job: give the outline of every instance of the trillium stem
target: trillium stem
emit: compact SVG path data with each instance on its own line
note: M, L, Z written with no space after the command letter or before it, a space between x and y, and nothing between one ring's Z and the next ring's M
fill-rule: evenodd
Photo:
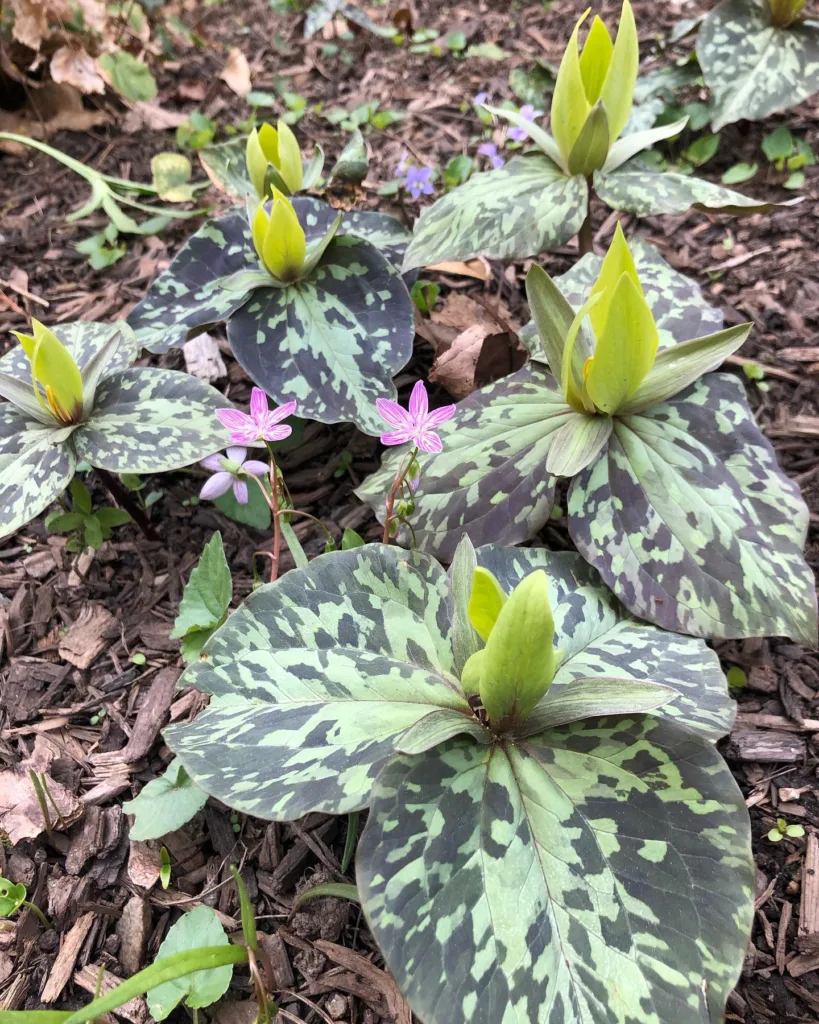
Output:
M133 495L121 482L118 477L108 471L94 466L97 475L111 496L123 509L129 513L146 538L152 541L161 541L159 535L143 509Z
M588 179L588 190L587 209L586 216L580 228L578 235L579 254L582 256L594 252L593 237L593 226L591 210L591 194L592 186L591 179Z
M396 499L405 481L407 474L414 463L419 449L414 447L408 460L401 463L385 502L385 516L382 544L389 544L391 527L393 520L393 512Z

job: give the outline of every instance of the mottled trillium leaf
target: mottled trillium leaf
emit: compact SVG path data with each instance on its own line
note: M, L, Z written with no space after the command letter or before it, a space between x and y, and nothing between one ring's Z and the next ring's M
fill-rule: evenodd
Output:
M420 549L435 552L445 560L451 559L462 535L467 532L474 544L491 543L517 543L526 539L548 520L554 497L555 480L544 471L545 460L554 434L575 414L567 405L554 379L543 367L533 363L490 386L478 390L458 405L456 415L438 430L444 445L441 455L418 457L421 473L411 520ZM384 456L381 469L365 480L355 493L372 507L377 516L384 515L384 497L395 475L402 452L396 451Z
M223 279L244 270L259 270L259 261L253 246L244 212L233 212L216 220L209 221L190 237L174 258L168 268L155 280L146 296L134 309L128 319L141 346L159 354L183 343L192 331L198 332L210 325L224 321L246 301L247 291L224 288Z
M190 725L169 727L164 736L195 782L233 808L266 818L291 821L311 811L344 813L365 807L373 780L408 729L433 714L472 729L475 720L454 676L444 570L428 557L385 546L368 546L326 555L254 592L203 647L203 660L187 669L182 682L213 694L208 708Z
M352 235L374 245L391 264L400 270L406 250L412 236L410 231L399 221L390 215L372 211L341 211L310 197L300 197L296 207L311 234L324 232L338 213L343 213L339 235Z
M356 875L367 920L389 968L420 1018L435 1024L511 1024L519 1022L611 1024L621 1022L719 1021L741 968L752 917L754 875L748 818L743 798L726 765L707 741L666 721L641 716L593 719L549 730L520 744L484 746L462 737L418 757L397 757L379 774L365 831L358 848Z
M416 223L413 236L404 261L404 271L446 260L458 260L481 256L491 259L521 258L538 254L564 244L578 232L585 215L588 191L585 180L582 176L568 177L544 154L511 159L503 168L473 175L465 184L446 194L423 212Z
M109 324L83 321L56 325L50 329L65 347L79 367L85 383L89 374L99 370L98 376L106 376L127 368L138 355L138 347L132 331L125 322L119 321ZM17 345L0 359L0 372L16 378L31 388L32 383L30 363L22 347ZM105 357L103 366L98 368L97 364L101 355Z
M817 628L815 582L802 554L809 514L797 486L779 470L773 449L755 424L741 382L729 375L709 374L670 401L617 420L609 445L588 468L573 480L569 495L569 531L578 548L631 611L664 627L697 635L730 638L781 634L815 645Z
M548 694L533 716L579 679L621 678L623 688L627 679L656 683L673 688L679 695L655 714L684 725L714 742L730 731L737 711L717 656L701 639L665 632L632 618L617 598L605 587L598 572L574 552L551 552L542 548L507 548L490 545L476 549L478 563L494 574L507 594L529 573L541 568L546 571L555 627L554 645L565 653Z
M352 236L336 237L309 278L286 287L255 290L245 305L228 320L228 336L234 355L255 382L278 402L296 400L301 415L327 423L353 421L365 432L378 435L384 428L375 406L376 398L397 396L391 377L410 360L414 335L412 302L398 271L371 245Z
M72 428L48 428L27 420L5 402L0 407L0 538L12 534L45 510L65 489L73 477L77 460L71 447L65 443L66 434L70 434Z
M589 465L608 441L612 430L612 421L610 416L580 414L576 413L554 434L546 460L545 469L549 475L571 477Z
M134 367L108 377L98 386L93 413L87 422L75 430L71 440L79 458L101 468L120 473L148 473L169 471L187 466L222 448L227 440L227 431L216 419L215 410L232 406L216 389L183 372Z
M819 23L812 21L796 22L786 29L771 26L762 5L755 0L725 0L705 16L697 40L697 55L706 83L713 93L715 114L712 124L715 132L725 125L742 119L761 120L774 113L797 105L819 90Z
M640 163L639 158L610 173L597 172L594 177L594 189L600 199L615 210L624 210L642 217L664 214L681 214L693 207L708 212L731 214L750 214L767 212L778 206L786 206L801 202L800 198L782 203L760 201L701 178L670 172L657 172Z
M253 195L255 191L247 171L246 159L247 139L243 136L224 143L205 147L198 155L203 168L214 186L220 191L238 199L243 202L248 195Z

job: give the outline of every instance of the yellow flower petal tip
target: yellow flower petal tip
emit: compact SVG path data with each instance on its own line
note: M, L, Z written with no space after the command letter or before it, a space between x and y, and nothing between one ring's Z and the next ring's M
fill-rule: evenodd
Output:
M83 384L80 370L67 348L63 345L52 331L36 319L32 319L33 335L11 331L19 340L31 366L33 391L38 401L60 423L67 425L79 422L83 411Z

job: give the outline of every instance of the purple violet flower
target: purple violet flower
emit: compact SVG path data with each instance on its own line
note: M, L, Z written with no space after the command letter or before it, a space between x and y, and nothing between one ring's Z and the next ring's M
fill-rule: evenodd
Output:
M439 435L433 431L455 415L455 405L449 405L430 412L428 406L428 397L423 381L419 380L414 387L406 410L391 400L377 399L376 406L380 416L388 423L398 429L381 435L380 440L385 445L391 446L411 442L422 451L433 454L441 452L443 445Z
M395 169L395 176L399 177L406 174L409 157L409 152L405 148L401 153L399 161Z
M422 194L429 195L434 194L434 188L430 180L433 172L431 167L421 167L409 166L406 171L406 177L401 184L409 192L412 199L417 200Z
M491 142L487 142L478 147L478 153L488 158L493 169L498 169L504 166L505 160L499 155L497 145Z
M223 495L232 487L237 502L242 505L247 505L249 498L247 478L250 474L256 476L265 476L269 468L266 463L255 460L247 460L247 450L243 447L228 447L224 456L220 453L216 453L201 461L200 465L214 474L203 485L199 497L204 500L213 500Z
M268 397L262 389L254 387L251 394L249 415L235 409L217 409L216 416L221 424L231 430L230 441L236 445L245 445L252 444L260 440L267 441L278 441L287 438L292 432L292 427L280 422L294 413L296 406L294 401L286 403L271 411L268 406Z
M524 120L532 122L538 117L543 115L544 111L535 109L532 104L525 104L519 111L520 115ZM528 138L528 133L525 128L517 126L513 126L508 129L508 137L517 142L522 142Z
M473 100L473 104L477 106L483 105L488 102L491 98L491 94L486 91L480 91L474 96Z

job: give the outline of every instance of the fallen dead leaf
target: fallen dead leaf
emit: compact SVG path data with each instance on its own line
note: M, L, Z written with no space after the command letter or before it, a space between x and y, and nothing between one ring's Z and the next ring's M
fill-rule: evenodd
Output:
M54 54L51 59L50 68L52 79L58 83L65 83L74 87L84 94L97 93L105 93L105 82L97 70L94 59L82 47L74 48L67 46L62 46Z
M492 275L490 266L487 262L477 257L468 261L445 261L427 266L425 270L460 276L468 277L483 281L491 280Z
M11 0L11 8L14 13L14 19L12 29L12 37L24 45L35 51L39 50L40 45L48 30L47 8L41 4L35 3L30 0Z
M72 86L66 83L48 82L38 89L29 91L27 105L15 112L0 110L0 131L22 135L45 141L60 131L87 131L93 127L107 123L111 120L111 116L103 111L84 110L80 93ZM0 144L0 151L23 156L28 151L23 144L3 140Z
M429 374L429 381L440 383L457 401L465 398L475 390L475 371L485 338L494 331L487 323L473 325L457 335L448 349L437 355Z
M122 130L127 134L135 134L143 130L156 131L162 131L176 128L187 120L187 115L177 111L169 111L162 108L157 104L140 101L129 103L129 110L122 122Z
M227 369L221 355L217 341L209 333L204 333L183 344L183 354L186 367L189 373L209 383L227 376Z
M246 57L238 48L234 48L229 53L227 61L219 76L237 96L244 97L251 89L251 80L250 67Z
M35 838L46 830L46 824L36 790L29 773L34 770L47 790L50 824L52 830L64 830L80 818L84 810L83 805L71 791L46 774L54 752L48 748L35 744L35 750L31 757L21 763L17 768L0 772L0 827L8 834L10 842L15 845L25 839Z

